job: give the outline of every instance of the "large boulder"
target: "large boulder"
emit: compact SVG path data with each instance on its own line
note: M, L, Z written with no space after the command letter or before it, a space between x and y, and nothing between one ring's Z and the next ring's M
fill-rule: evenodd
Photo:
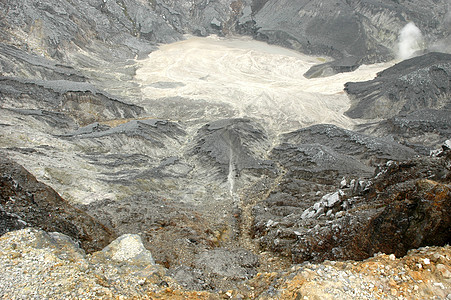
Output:
M139 264L147 264L151 265L155 264L155 262L150 251L145 248L143 244L140 236L136 234L125 234L119 237L106 247L102 250L102 254L106 257L114 261L119 262L125 262Z

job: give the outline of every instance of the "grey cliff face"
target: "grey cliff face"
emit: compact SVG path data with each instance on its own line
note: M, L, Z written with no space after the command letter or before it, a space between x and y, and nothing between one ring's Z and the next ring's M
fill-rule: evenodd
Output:
M254 4L253 19L256 37L263 40L295 49L305 53L328 55L339 60L344 59L349 61L345 65L351 67L356 65L356 59L361 62L374 62L392 58L399 32L403 26L409 22L415 22L431 43L449 35L449 30L446 20L446 12L449 4L445 1L416 1L403 4L391 1L295 1L280 0L282 1L259 1ZM350 57L355 57L351 64Z
M423 56L410 59L400 63L379 73L377 77L373 80L368 82L354 83L346 83L345 90L353 100L353 104L346 114L354 118L387 118L402 114L406 114L423 109L439 109L450 110L449 98L451 93L451 55L442 53L430 53Z
M392 58L399 31L407 22L414 22L422 31L430 45L446 40L449 35L449 29L447 21L448 1L444 0L436 1L415 1L404 4L386 0L370 1L288 1L284 0L270 1L178 1L165 1L159 0L146 2L126 1L104 1L40 2L31 0L18 3L6 1L2 3L2 10L5 14L3 39L19 46L29 47L34 51L56 57L64 58L66 49L81 48L96 52L101 49L107 50L109 58L139 55L154 49L147 44L166 43L180 39L186 33L204 36L211 34L225 35L236 32L251 35L259 39L312 54L328 55L336 59L341 59L351 56L362 62L374 62ZM11 34L10 30L19 30L21 35ZM28 41L20 37L28 36ZM115 43L114 49L108 45Z

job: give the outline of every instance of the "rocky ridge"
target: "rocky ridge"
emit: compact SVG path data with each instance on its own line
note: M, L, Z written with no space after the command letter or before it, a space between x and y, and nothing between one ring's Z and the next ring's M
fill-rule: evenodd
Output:
M449 299L451 289L451 270L449 263L451 256L449 247L427 247L409 251L403 258L379 253L365 261L345 261L341 262L327 261L323 264L307 263L295 265L284 271L261 272L243 286L214 292L186 290L171 278L166 276L161 266L155 265L143 258L149 255L143 250L134 256L119 242L133 239L135 244L141 247L139 237L129 236L121 237L105 250L87 255L68 237L57 233L47 233L40 230L27 228L9 233L0 237L0 263L3 271L0 275L2 290L0 296L5 299L42 297L57 298L79 298L102 299L116 298L163 299L308 299L323 298L360 299L405 299L434 298Z

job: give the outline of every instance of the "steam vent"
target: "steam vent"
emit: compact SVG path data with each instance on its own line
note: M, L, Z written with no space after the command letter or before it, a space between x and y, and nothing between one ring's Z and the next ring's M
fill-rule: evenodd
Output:
M451 299L451 66L451 0L87 0L0 0L0 299L259 299L264 300L365 299Z

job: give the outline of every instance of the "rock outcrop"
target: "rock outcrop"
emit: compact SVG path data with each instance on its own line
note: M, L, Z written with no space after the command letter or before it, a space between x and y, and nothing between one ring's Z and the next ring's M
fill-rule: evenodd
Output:
M423 155L429 155L431 151L440 146L451 134L451 129L449 125L451 122L451 115L450 110L442 109L438 110L434 109L422 109L406 114L400 114L391 118L384 120L380 122L364 124L357 127L358 131L374 136L386 137L394 140L413 149L417 152Z
M150 2L134 1L74 1L62 3L57 1L48 1L40 3L28 0L18 4L13 1L5 1L0 5L3 14L1 39L9 44L27 48L37 53L42 53L61 59L68 59L67 50L80 49L102 54L110 59L128 58L150 52L156 43L168 43L182 38L182 34L194 34L203 36L211 34L225 35L232 33L248 34L262 40L298 50L305 53L325 55L346 60L339 64L349 65L345 61L351 57L359 63L380 61L392 57L399 31L409 21L415 22L431 44L446 40L449 33L446 21L447 1L413 1L403 5L389 0L355 1L345 1L341 0L324 3L320 1L299 1L295 2L284 0L270 1L252 0L234 1L230 0L193 2L187 1L154 1Z
M133 234L124 234L115 240L102 250L102 255L104 255L106 259L110 259L116 262L127 262L131 264L138 264L146 266L155 264L154 260L150 251L145 248L139 235Z
M398 163L390 161L368 181L348 180L344 179L340 184L342 188L337 192L324 195L319 201L309 204L315 196L301 197L293 195L295 180L285 181L264 201L256 206L255 215L255 234L264 248L290 257L295 262L330 259L364 259L378 252L393 253L398 256L404 256L409 249L430 245L444 245L450 242L451 237L449 212L451 199L449 162L451 158L449 154L438 158L421 158Z
M329 66L327 73L332 74L338 72L351 70L363 62L374 62L394 57L394 51L399 32L409 20L418 25L429 41L434 42L444 37L439 32L446 36L450 35L446 25L446 12L448 8L446 1L428 2L413 1L406 5L401 5L397 2L387 0L367 1L330 1L326 3L322 1L299 1L279 0L277 1L254 1L252 14L247 19L245 28L252 28L251 32L256 38L298 50L304 53L321 54L333 57L339 61ZM433 18L434 22L425 22ZM319 72L312 70L312 74Z
M1 94L0 99L2 108L11 109L28 109L39 110L62 113L74 119L79 125L83 126L98 121L102 121L123 118L131 118L136 117L143 113L144 109L138 106L126 103L96 89L93 85L83 82L77 82L65 80L29 80L7 77L0 77L0 88Z
M370 119L381 118L390 118L401 114L404 115L420 110L429 109L437 109L450 111L451 107L450 99L451 93L451 55L442 53L430 53L425 55L406 60L379 73L375 79L367 82L349 83L345 84L345 89L352 101L351 107L346 113L349 117Z
M199 160L204 167L209 166L217 170L218 175L223 178L229 176L238 177L242 170L249 169L254 170L258 170L271 168L270 162L265 161L264 157L266 152L270 146L266 132L260 125L248 119L225 119L210 123L202 127L198 132L192 148L188 153Z
M82 247L88 252L98 251L107 245L115 236L113 231L94 219L83 211L75 208L63 199L51 188L42 183L38 182L35 177L28 172L22 167L16 163L3 157L0 162L0 200L2 219L0 232L3 234L9 231L31 226L51 232L58 232L63 233L80 242Z

